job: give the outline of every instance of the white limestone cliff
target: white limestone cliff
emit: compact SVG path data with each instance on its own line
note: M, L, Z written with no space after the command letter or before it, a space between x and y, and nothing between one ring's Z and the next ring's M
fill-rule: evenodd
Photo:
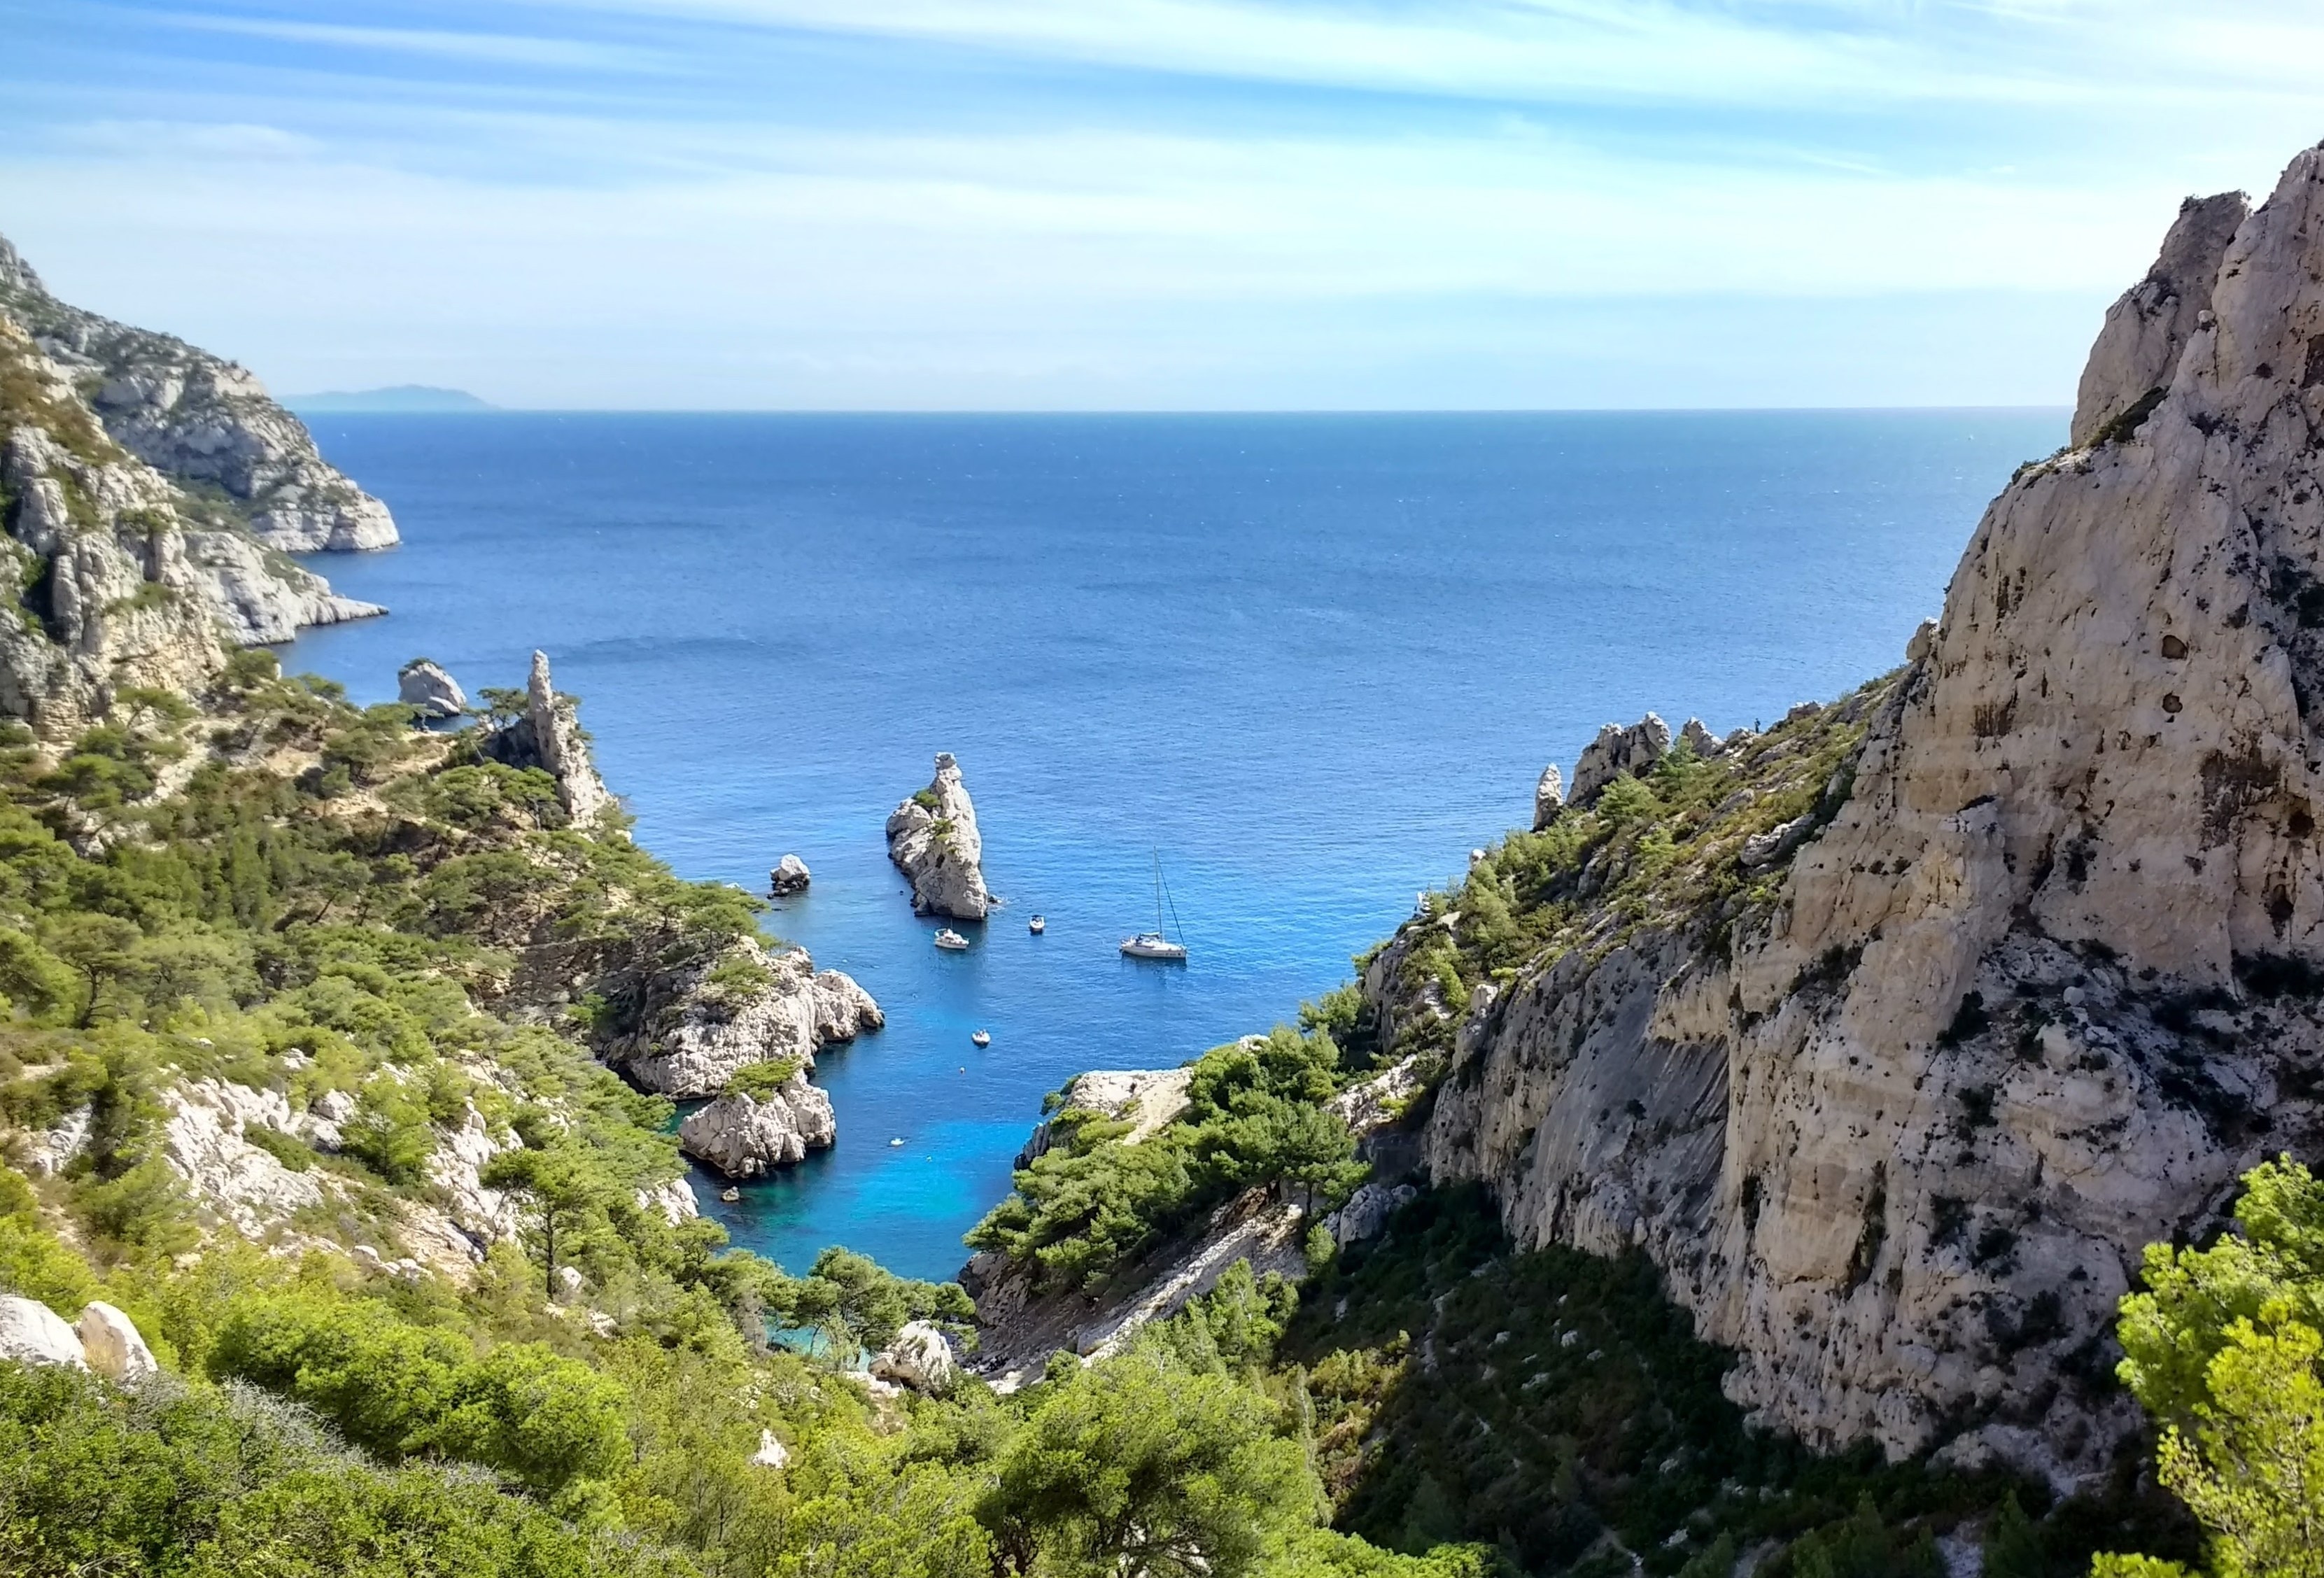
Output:
M1943 1446L1950 1462L1999 1458L2063 1485L2101 1471L2136 1417L2107 1380L2111 1323L2144 1244L2214 1227L2240 1173L2264 1156L2323 1139L2324 863L2316 820L2324 781L2324 151L2308 151L2255 212L2232 196L2189 204L2152 272L2107 315L2067 451L2021 470L1980 521L1952 579L1940 622L1914 634L1902 675L1873 691L1863 743L1806 817L1757 835L1730 856L1773 894L1545 958L1462 1014L1427 1139L1432 1177L1486 1180L1519 1241L1649 1253L1703 1335L1738 1351L1729 1394L1817 1444L1874 1440L1893 1454ZM1425 937L1416 921L1367 974L1367 991L1388 1020L1435 1011L1398 982L1396 960Z
M0 311L0 553L21 592L14 618L0 619L0 712L24 721L45 737L67 736L106 715L116 692L130 686L185 693L199 689L224 663L228 645L287 641L302 626L369 616L383 610L335 595L321 578L265 549L238 527L210 521L178 487L106 437L65 371L41 352L14 321Z
M911 882L915 912L966 919L983 919L992 905L981 869L982 843L974 809L954 757L949 752L938 752L935 760L936 772L930 786L901 802L887 820L885 828L890 859Z
M88 401L110 438L174 482L217 491L231 512L265 546L286 552L372 549L393 546L399 538L388 509L322 459L303 423L272 400L250 371L166 335L130 328L57 300L5 238L0 238L0 313L20 322L49 358L91 391Z

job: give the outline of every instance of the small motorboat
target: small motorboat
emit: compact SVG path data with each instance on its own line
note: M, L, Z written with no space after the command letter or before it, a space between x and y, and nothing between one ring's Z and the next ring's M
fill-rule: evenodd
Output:
M742 1197L739 1188L731 1186L720 1192L718 1198L722 1203L730 1204L738 1203Z
M938 930L934 938L934 944L937 948L951 951L965 951L971 946L967 938L951 928L945 927Z
M1028 933L1038 937L1046 932L1046 920L1044 915L1035 914L1028 919Z
M981 1029L973 1032L971 1039L973 1045L981 1048L990 1046L991 1039L990 1032Z
M906 1142L901 1137L893 1138L890 1142L890 1148L901 1148Z

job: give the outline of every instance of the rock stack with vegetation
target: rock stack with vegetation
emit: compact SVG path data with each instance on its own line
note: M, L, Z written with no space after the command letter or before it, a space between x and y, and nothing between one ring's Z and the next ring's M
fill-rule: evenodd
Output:
M938 752L933 781L900 803L884 826L890 859L910 881L915 912L954 918L982 920L992 906L981 868L982 843L974 809L956 761L950 752Z

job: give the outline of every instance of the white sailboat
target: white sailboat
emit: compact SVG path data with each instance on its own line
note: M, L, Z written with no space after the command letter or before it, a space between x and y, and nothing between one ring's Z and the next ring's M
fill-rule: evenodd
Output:
M1164 908L1167 904L1172 923L1183 937L1183 928L1178 927L1174 900L1170 897L1161 873L1157 852L1154 863L1154 882L1157 909L1157 927L1153 931L1140 933L1120 943L1120 953L1128 957L1162 962L1185 962L1189 952L1182 943L1170 940L1165 934L1162 927Z

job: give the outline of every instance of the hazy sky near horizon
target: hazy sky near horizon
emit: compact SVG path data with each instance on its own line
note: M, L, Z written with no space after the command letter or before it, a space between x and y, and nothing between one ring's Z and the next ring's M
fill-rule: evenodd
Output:
M512 407L964 409L1481 408L2066 402L2103 305L2143 271L2182 195L2240 187L2263 196L2289 156L2324 133L2324 7L2297 0L348 0L315 4L0 2L0 228L67 299L234 355L282 392L419 383L455 385Z

